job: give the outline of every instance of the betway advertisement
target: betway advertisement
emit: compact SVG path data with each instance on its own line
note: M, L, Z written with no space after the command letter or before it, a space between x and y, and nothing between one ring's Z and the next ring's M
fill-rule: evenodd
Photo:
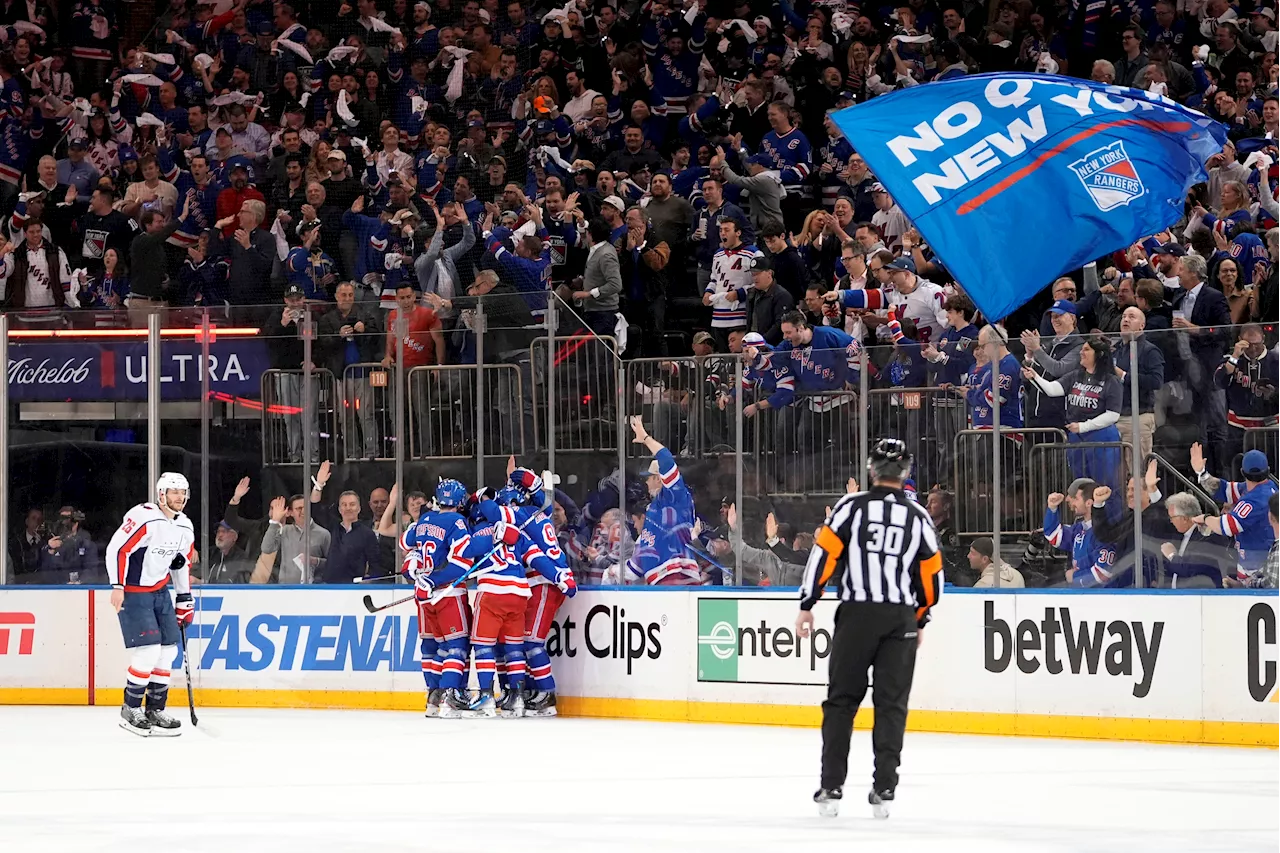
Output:
M10 398L19 402L102 402L146 399L148 369L146 342L133 340L120 342L28 343L10 345L8 383ZM257 398L262 373L271 366L265 341L259 338L223 338L212 341L207 366L211 390L235 396ZM162 345L161 394L165 401L198 400L201 392L202 370L202 344L189 340L165 340Z

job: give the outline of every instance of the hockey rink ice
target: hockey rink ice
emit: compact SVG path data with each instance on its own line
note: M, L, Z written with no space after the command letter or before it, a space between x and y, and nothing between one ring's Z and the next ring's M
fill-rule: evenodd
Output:
M870 773L870 734L855 731L850 782L840 818L821 819L810 799L817 782L820 732L793 728L572 719L434 720L403 712L204 709L199 730L191 730L180 691L169 710L184 721L183 737L142 739L117 728L118 708L0 707L0 850L22 853L175 850L184 853L474 851L478 853L594 853L598 851L759 851L763 853L838 851L1029 853L1045 851L1275 851L1280 840L1277 754L1274 750L920 734L908 732L898 801L888 822L873 821L864 800Z

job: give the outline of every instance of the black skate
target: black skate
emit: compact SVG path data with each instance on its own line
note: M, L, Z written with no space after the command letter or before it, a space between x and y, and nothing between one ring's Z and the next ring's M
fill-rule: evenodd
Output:
M894 799L894 791L886 789L878 792L872 788L868 795L868 803L872 806L874 818L882 820L888 818L890 814L890 804Z
M553 717L557 715L555 691L534 691L526 700L524 713L525 717Z
M525 716L525 694L523 690L509 689L503 693L501 701L498 705L498 713L501 718L517 718Z
M439 718L452 719L473 716L473 703L469 694L465 689L452 688L444 691L441 704L439 708Z
M445 691L439 687L428 690L425 716L429 718L440 716L442 702Z
M487 689L481 689L478 697L476 701L472 706L472 710L475 717L482 718L492 718L497 716L497 706L495 701L493 689L489 688Z
M837 817L839 810L839 804L842 797L842 788L838 787L833 789L819 789L813 796L814 802L818 804L819 815L825 817Z
M119 724L121 728L142 737L148 737L151 732L151 724L148 720L147 716L141 707L131 707L126 705L121 708L121 720Z
M155 709L147 709L145 716L147 721L150 725L150 735L158 737L172 737L181 735L181 723L161 710Z

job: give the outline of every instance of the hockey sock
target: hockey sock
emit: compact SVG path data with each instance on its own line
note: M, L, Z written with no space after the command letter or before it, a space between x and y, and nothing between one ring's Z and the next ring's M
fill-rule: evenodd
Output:
M144 696L147 692L152 675L160 656L161 646L153 644L134 648L132 652L130 664L128 668L124 700L125 705L134 708L141 707Z
M441 648L441 670L439 686L445 689L462 689L466 683L467 667L467 661L469 650L469 642L464 638L448 641Z
M506 649L507 647L505 643L498 643L495 648L495 669L497 682L504 693L508 689L509 681L508 673L506 663Z
M421 665L427 690L435 689L440 686L440 663L437 657L438 647L437 641L432 637L420 637Z
M526 658L527 672L537 690L550 692L555 690L555 682L552 672L550 660L544 644L527 640L524 643L524 654Z
M162 645L159 650L158 663L163 664L167 668L153 667L146 693L146 704L148 709L157 711L164 710L167 702L171 672L168 668L170 662L176 658L177 645Z
M524 684L526 672L526 663L523 648L523 642L510 642L504 643L507 684L504 688L514 691L520 691Z
M492 691L494 677L496 670L496 664L494 654L494 645L474 643L474 664L480 689L484 691Z

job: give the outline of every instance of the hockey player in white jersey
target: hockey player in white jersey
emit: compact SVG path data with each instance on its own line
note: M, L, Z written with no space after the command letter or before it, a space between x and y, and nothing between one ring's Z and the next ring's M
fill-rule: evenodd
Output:
M162 473L155 487L155 503L141 503L130 510L106 547L106 565L112 588L110 601L118 615L126 647L131 653L119 726L139 736L179 736L181 723L164 712L170 679L170 667L175 658L180 637L179 623L191 624L194 608L189 581L189 567L194 554L194 532L191 522L182 512L188 498L188 482L180 473ZM172 578L176 599L171 597L168 586Z

